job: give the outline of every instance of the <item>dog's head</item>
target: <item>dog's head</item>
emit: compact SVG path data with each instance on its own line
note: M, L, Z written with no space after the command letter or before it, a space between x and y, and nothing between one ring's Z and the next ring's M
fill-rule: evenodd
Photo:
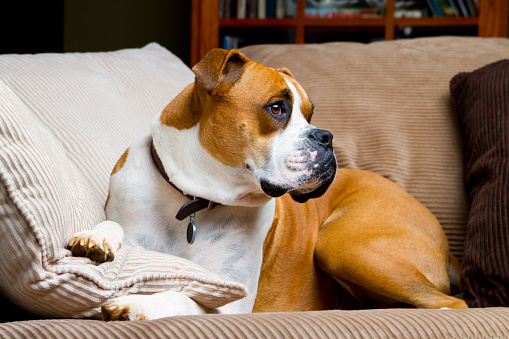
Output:
M332 134L326 130L318 129L309 124L313 111L313 106L304 90L287 69L272 69L250 60L237 50L213 49L193 69L196 76L195 82L165 108L160 118L161 123L180 130L197 128L197 136L200 144L210 156L226 166L250 173L255 185L268 196L277 197L287 192L299 203L322 195L333 181L337 166L332 146ZM175 113L176 109L187 111L184 116Z

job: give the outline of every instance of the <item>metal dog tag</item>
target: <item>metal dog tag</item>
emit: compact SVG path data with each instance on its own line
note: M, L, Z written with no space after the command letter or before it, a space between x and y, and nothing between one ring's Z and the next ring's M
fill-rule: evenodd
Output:
M196 226L193 220L194 218L192 215L190 218L190 221L187 228L187 240L189 244L193 244L196 236Z

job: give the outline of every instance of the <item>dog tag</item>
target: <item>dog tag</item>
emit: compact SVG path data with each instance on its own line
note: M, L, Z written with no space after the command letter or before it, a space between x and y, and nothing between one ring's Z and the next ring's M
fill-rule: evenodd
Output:
M196 233L196 226L193 220L193 216L191 216L190 219L190 221L187 228L187 240L189 244L193 244L195 239Z

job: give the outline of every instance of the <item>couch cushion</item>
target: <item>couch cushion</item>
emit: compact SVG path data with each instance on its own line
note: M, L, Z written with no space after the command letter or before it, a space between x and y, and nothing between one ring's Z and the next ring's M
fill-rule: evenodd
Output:
M409 40L387 41L368 44L352 43L333 43L310 45L271 45L246 47L241 50L250 58L272 67L288 67L307 92L315 105L315 112L312 123L318 127L329 129L334 135L333 143L340 166L374 171L396 182L431 210L440 221L448 237L452 252L461 258L465 236L466 206L463 181L461 141L456 119L450 103L449 80L459 71L470 71L506 56L509 49L509 39L495 39L440 37Z
M181 291L206 307L217 307L246 296L244 285L227 281L189 261L168 255L125 246L118 253L114 262L98 264L86 258L72 257L65 246L75 232L92 227L105 219L103 207L107 195L109 175L116 161L130 144L150 131L150 121L176 94L195 78L191 70L167 50L153 43L145 48L104 53L20 55L0 55L0 290L12 301L30 311L44 316L61 317L86 317L98 314L100 304L109 298L132 293L151 293L167 290Z
M333 339L342 338L371 339L400 339L419 338L423 339L450 338L507 338L509 334L509 308L488 308L484 309L441 310L407 309L385 309L381 310L292 312L241 314L231 315L211 315L172 317L150 321L124 322L107 322L88 320L40 320L0 324L0 337L13 338L62 339L81 337L85 338L106 337L129 339L156 339L176 338L180 339L215 338L259 339L268 338L286 339L307 338Z
M470 208L468 219L464 259L462 267L462 284L466 302L472 307L509 306L509 222L509 60L503 60L469 73L460 73L451 80L451 90L463 135L465 164L465 181Z

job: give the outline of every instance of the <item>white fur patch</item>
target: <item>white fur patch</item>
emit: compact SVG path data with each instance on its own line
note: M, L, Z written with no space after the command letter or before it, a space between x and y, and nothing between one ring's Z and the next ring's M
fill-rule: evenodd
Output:
M271 160L264 169L258 169L255 173L258 178L265 178L273 184L289 189L295 188L303 184L300 180L310 177L313 171L308 169L308 160L316 158L316 152L310 152L306 146L306 132L314 127L308 123L301 111L302 99L299 93L293 84L289 81L284 79L292 92L294 100L292 104L292 110L290 119L285 129L278 133L274 138L272 150Z
M194 195L219 203L232 206L258 206L269 201L262 193L256 194L250 194L260 190L252 173L247 170L226 166L209 154L201 145L199 139L199 124L187 130L180 130L161 124L157 115L152 124L152 132L154 136L154 143L169 177L172 182L187 194Z

